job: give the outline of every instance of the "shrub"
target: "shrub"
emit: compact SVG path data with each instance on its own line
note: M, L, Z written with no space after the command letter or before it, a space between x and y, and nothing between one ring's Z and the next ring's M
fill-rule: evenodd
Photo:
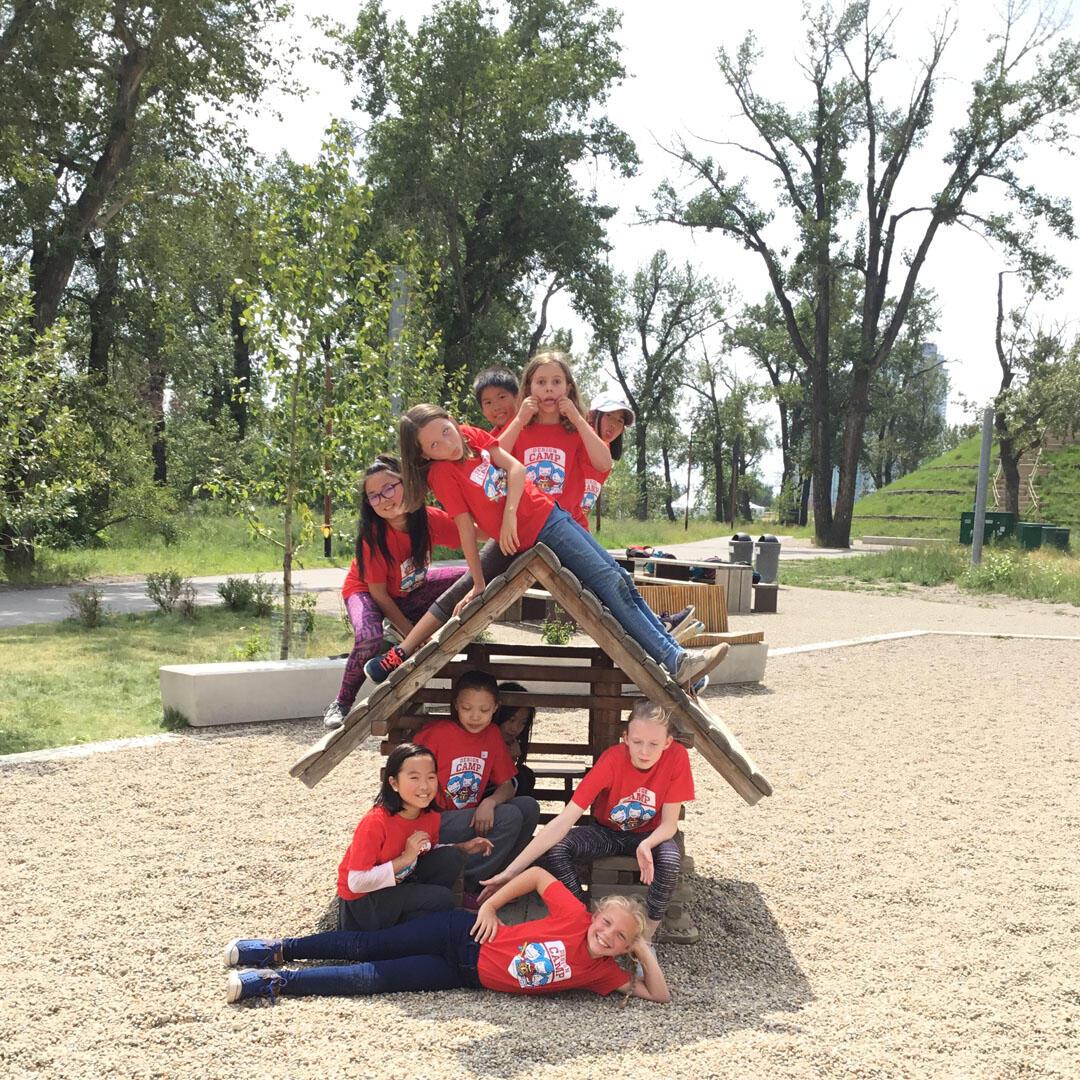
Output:
M243 644L232 649L232 658L239 661L252 661L264 658L269 646L262 636L259 630L255 630Z
M171 613L176 606L185 587L191 584L190 579L184 580L178 570L172 568L157 572L147 573L146 582L147 596L165 613Z
M576 631L576 624L571 620L562 618L566 613L556 604L551 618L545 620L541 627L541 639L545 644L566 645L572 639Z
M247 610L252 603L254 589L251 581L245 578L235 577L228 577L224 583L218 585L217 591L226 607L233 611L241 612Z
M253 613L259 617L265 617L270 615L274 607L274 600L278 590L276 585L263 579L262 574L258 574L251 580L252 592L250 604Z
M197 590L190 579L183 584L177 605L182 616L186 619L193 621L197 618L198 613L197 602Z
M306 637L312 636L315 632L316 620L317 593L309 591L293 594L294 616L302 634Z
M103 593L101 589L92 586L84 590L71 591L68 597L69 605L72 611L72 617L88 628L95 628L100 626L108 612L103 602Z

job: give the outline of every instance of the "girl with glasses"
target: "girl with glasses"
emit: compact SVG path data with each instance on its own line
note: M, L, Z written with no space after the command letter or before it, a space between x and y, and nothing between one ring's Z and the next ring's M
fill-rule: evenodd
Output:
M403 506L404 489L400 461L392 455L380 454L365 472L355 554L341 592L354 633L354 646L349 656L338 695L325 709L324 722L329 729L341 726L364 679L364 663L379 652L386 633L395 631L404 638L436 599L465 574L465 567L430 564L432 546L461 547L457 524L442 510L425 505L407 513Z

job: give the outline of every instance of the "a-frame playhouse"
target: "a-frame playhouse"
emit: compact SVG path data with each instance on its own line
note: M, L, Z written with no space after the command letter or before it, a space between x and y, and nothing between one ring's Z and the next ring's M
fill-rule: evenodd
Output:
M588 730L584 742L531 743L529 763L540 778L564 775L544 769L543 754L580 758L583 770L620 737L623 717L641 694L669 709L683 743L695 749L751 805L773 790L727 727L690 696L631 638L596 596L561 564L550 549L540 543L517 558L431 640L350 711L342 727L326 734L289 771L311 788L371 735L384 736L384 754L440 714L426 709L450 703L447 683L467 669L488 669L500 682L511 680L535 686L536 692L507 695L508 704L588 710ZM513 645L476 641L481 632L530 588L542 588L593 638L593 646ZM598 859L585 878L593 895L641 891L635 859ZM681 882L662 930L665 940L692 941L698 936L683 908L686 889ZM571 789L569 777L561 790L536 790L539 800L567 800ZM684 872L693 868L692 859L686 858Z

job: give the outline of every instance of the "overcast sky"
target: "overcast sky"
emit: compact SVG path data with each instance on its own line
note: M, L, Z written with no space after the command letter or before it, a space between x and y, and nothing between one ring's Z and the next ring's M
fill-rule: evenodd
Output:
M635 140L642 163L637 179L617 183L606 175L581 174L582 183L596 184L601 198L621 208L609 230L614 268L629 275L660 248L723 281L734 281L743 302L760 302L769 288L759 259L717 233L696 235L674 226L638 224L637 207L652 207L652 192L665 177L680 184L676 161L664 150L680 138L708 154L707 139L752 142L718 73L715 58L718 45L733 51L748 31L754 32L763 53L757 85L760 92L796 106L808 100L797 61L804 50L800 0L772 0L737 4L720 0L630 0L612 5L622 11L623 60L630 77L613 92L604 111ZM937 237L920 283L937 291L941 313L936 343L947 358L951 382L950 423L965 418L957 403L960 396L984 405L996 390L999 376L993 341L998 271L1007 268L1001 256L983 240L958 228ZM927 194L940 185L949 128L962 121L960 106L990 51L986 38L999 21L999 5L979 0L957 0L951 5L958 27L946 53L937 104L936 137L908 167L908 185L899 195L924 206ZM312 89L305 102L280 101L285 118L282 124L267 118L252 123L252 139L257 149L272 154L282 147L301 161L313 159L330 118L348 113L349 92L331 71L306 63L293 74ZM898 57L889 91L895 104L904 104L917 78L933 24L942 16L943 6L926 0L908 0L896 25L895 40ZM1030 168L1030 176L1059 194L1071 194L1076 167L1061 148L1045 150ZM761 205L774 201L770 178L755 169L753 159L716 146L733 178L746 173ZM1047 308L1046 319L1065 323L1076 308L1078 282L1070 277L1060 298ZM344 0L313 0L303 5L305 15L324 11L349 24L358 5ZM388 0L385 7L413 27L432 5L415 0ZM1079 261L1073 248L1057 244L1058 256L1071 265ZM319 37L302 29L302 21L291 33L314 44ZM583 331L575 330L575 340L583 346ZM740 373L751 376L749 364Z

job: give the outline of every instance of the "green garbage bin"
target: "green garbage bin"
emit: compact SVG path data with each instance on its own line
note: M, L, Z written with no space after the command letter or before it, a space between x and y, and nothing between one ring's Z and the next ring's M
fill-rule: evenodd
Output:
M995 540L1004 540L1013 536L1016 525L1016 516L1009 512L987 511L985 515L983 538L985 543ZM970 545L973 539L975 511L961 512L960 537L959 542L964 545Z
M1069 543L1069 529L1059 527L1043 526L1043 544L1063 550L1068 549Z
M1044 538L1045 523L1019 522L1016 527L1016 538L1021 547L1027 550L1033 550L1042 546Z

